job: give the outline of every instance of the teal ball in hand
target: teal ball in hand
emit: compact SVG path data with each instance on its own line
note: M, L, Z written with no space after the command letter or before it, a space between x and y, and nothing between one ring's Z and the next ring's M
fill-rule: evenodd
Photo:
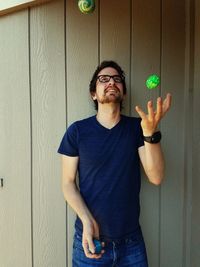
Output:
M149 76L147 80L146 81L146 85L148 89L153 89L157 87L160 83L160 77L154 74L154 75Z
M100 254L102 249L102 246L100 241L96 239L93 240L95 247L95 254Z
M95 8L95 1L93 0L79 0L78 2L78 6L80 11L85 14L88 14L93 12Z

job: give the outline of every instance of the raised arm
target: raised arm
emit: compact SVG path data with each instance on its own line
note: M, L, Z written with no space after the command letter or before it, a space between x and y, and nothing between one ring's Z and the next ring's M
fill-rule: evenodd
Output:
M158 186L162 181L164 176L164 158L160 143L152 144L144 141L144 146L139 148L139 153L140 159L146 174L150 182ZM163 102L160 96L157 100L157 107L155 112L153 109L153 104L151 100L147 104L147 108L148 112L146 115L140 107L136 106L136 110L140 116L142 120L141 121L141 125L143 132L143 136L152 136L157 130L158 125L160 121L164 116L169 109L171 104L171 95L168 93L166 97Z

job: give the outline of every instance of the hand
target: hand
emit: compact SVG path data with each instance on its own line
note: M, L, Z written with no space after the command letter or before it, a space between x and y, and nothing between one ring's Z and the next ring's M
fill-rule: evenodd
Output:
M171 93L170 95L169 92L163 102L161 97L158 97L157 100L157 104L156 111L153 110L153 103L152 101L148 101L147 106L148 114L144 114L146 113L138 106L135 108L142 120L141 122L141 126L143 131L143 135L146 136L150 136L155 132L160 121L162 119L169 109L171 104Z
M98 225L94 219L92 219L85 221L83 224L83 229L82 244L86 257L91 258L97 259L101 258L103 253L104 253L104 250L102 250L101 254L95 254L95 247L93 242L93 238L99 239L99 229ZM102 246L104 246L104 243L102 243Z

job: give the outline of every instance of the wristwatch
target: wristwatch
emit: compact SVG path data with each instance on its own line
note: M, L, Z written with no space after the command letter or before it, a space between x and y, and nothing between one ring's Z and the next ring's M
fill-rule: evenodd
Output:
M155 144L160 142L162 136L160 131L156 131L152 136L143 136L143 140L149 143Z

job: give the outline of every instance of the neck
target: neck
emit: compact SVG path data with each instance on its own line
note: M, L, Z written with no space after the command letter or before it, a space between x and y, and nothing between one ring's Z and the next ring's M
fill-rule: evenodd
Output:
M109 129L110 129L116 125L120 120L121 115L120 114L120 106L118 105L109 105L103 104L98 106L97 119L100 124Z

